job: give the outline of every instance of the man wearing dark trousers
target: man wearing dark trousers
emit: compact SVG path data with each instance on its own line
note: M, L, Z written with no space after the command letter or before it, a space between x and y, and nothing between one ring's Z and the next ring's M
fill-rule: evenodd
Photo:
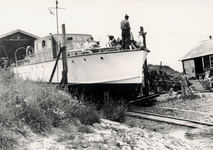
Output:
M122 49L131 49L129 48L130 42L130 31L131 27L130 29L130 24L128 20L129 18L129 16L127 15L125 15L125 18L122 22L121 20L121 25L122 35L121 33L122 39Z

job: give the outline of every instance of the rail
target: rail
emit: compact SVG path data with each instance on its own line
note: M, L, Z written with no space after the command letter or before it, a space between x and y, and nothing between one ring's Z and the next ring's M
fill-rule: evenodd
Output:
M151 113L142 112L134 111L128 111L126 114L126 116L134 117L139 118L145 118L145 119L157 121L169 123L178 125L185 126L193 128L204 128L208 126L213 126L213 124L197 121L186 119L173 117L162 115L155 114Z
M53 59L53 57L52 50L45 50L47 51L36 52L38 53L27 55L27 56L25 55L24 59L18 60L15 52L15 61L16 66L28 64L41 62L43 61L47 61ZM19 49L17 49L17 51L16 52L17 52Z

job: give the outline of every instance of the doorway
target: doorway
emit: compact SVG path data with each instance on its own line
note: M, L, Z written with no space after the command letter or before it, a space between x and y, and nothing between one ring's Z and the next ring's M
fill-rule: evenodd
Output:
M203 72L204 74L203 70L204 72L202 61L202 57L198 57L200 58L196 58L194 59L195 65L195 72L197 80L199 77L200 76L204 77L203 76Z

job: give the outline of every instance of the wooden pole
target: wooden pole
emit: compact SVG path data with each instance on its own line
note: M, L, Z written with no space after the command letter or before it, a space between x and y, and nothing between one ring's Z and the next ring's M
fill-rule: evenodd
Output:
M145 90L145 94L144 92L145 96L149 96L149 91L148 78L148 71L147 62L147 58L144 62L144 76Z
M145 59L143 67L144 69L144 79L145 87L145 91L144 95L147 96L149 96L149 89L148 85L149 87L148 82L148 72L147 61L147 57L146 60ZM144 32L144 29L141 25L140 27L140 31L142 31L143 43L145 50L146 48L146 32Z
M60 57L61 51L62 53L62 48L61 48L58 55L53 69L49 82L50 84L52 81L52 79L54 75L56 68L58 64L58 61Z
M67 57L66 48L66 37L65 24L62 24L62 28L63 40L62 55L63 70L62 75L63 84L66 85L68 82L67 74L68 72Z

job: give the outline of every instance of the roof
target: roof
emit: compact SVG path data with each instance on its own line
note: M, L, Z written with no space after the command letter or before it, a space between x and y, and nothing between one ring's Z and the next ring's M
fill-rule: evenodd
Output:
M66 38L72 37L72 40L75 41L77 40L78 41L86 42L88 38L92 36L93 35L87 34L75 34L67 33L66 36ZM57 41L63 41L63 34L50 34L53 35L54 39ZM49 38L50 35L40 38L39 38L34 41L39 41L44 39Z
M30 36L36 39L40 37L37 36L32 34L19 29L12 31L3 35L0 35L0 38L4 38L5 37L13 34L19 32L26 35Z
M179 60L183 61L182 60L190 59L203 56L209 55L213 54L213 39L209 39L209 40L202 41L200 42L186 54Z

